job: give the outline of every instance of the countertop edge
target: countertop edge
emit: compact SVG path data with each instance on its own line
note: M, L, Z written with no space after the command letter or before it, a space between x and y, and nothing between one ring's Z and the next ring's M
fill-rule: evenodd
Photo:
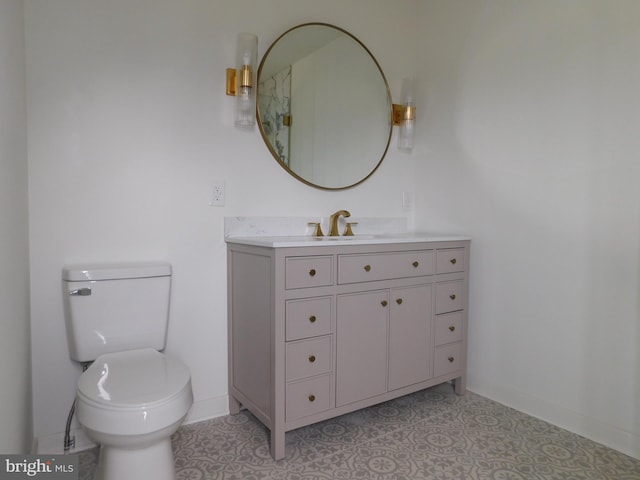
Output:
M449 234L451 235L437 234L431 234L412 233L408 234L375 235L374 238L365 238L359 239L357 236L349 239L337 239L317 238L309 236L229 236L224 238L226 243L276 248L305 247L322 247L352 245L377 245L411 243L429 243L459 241L472 241L471 237L467 235Z

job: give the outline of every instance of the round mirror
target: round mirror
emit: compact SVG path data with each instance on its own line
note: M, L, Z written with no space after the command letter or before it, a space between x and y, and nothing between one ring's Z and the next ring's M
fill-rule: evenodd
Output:
M259 129L267 146L280 165L296 178L307 184L321 189L334 190L349 188L362 182L375 171L384 158L390 141L392 125L391 98L386 78L376 60L362 43L349 33L335 26L319 23L311 23L294 27L279 37L267 50L258 68L257 113Z

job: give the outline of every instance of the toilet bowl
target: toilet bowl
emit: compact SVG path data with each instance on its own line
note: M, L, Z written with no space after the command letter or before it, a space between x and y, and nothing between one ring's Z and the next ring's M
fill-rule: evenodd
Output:
M189 369L178 360L149 348L101 355L79 378L77 394L77 410L78 420L89 436L101 446L97 478L101 480L119 480L147 478L157 480L176 480L170 437L182 423L193 401Z

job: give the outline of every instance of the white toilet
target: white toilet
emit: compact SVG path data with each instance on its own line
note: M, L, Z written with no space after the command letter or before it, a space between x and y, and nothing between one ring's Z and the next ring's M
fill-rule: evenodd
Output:
M78 382L76 411L78 421L92 439L101 446L97 476L99 480L124 480L133 479L176 480L174 460L170 437L180 426L193 402L189 368L181 362L161 352L165 348L169 309L171 266L165 263L89 265L63 268L63 289L70 355L73 360L93 363L81 376Z

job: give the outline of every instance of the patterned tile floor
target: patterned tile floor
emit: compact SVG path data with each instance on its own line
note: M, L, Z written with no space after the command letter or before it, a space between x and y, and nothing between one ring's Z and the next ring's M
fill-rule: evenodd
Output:
M298 480L352 479L365 480L412 480L417 479L454 480L640 480L640 461L470 392L461 397L454 395L452 385L444 384L408 396L287 433L286 438L286 458L274 463L268 449L269 433L248 411L181 427L172 439L175 453L178 480L252 480L265 479ZM92 480L97 457L97 449L80 453L80 480Z

